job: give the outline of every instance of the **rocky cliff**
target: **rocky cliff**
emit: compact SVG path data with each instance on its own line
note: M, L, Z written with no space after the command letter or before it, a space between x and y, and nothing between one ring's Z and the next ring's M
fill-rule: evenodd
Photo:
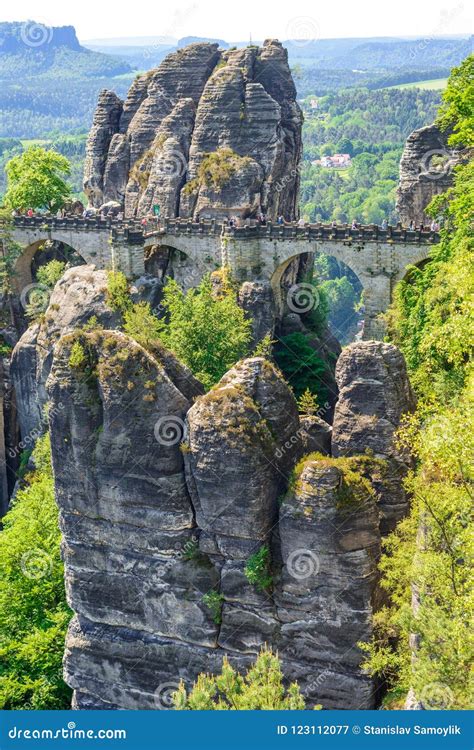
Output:
M448 189L452 185L453 177L453 167L459 162L460 154L447 145L448 135L440 131L436 125L429 125L413 131L407 139L400 163L400 178L397 194L397 207L402 223L407 226L413 220L417 226L430 223L432 219L426 214L425 210L432 198Z
M261 210L273 219L281 212L288 219L296 218L302 117L288 63L287 52L277 40L266 40L262 47L252 46L237 50L219 50L217 44L195 43L168 55L158 68L136 78L124 103L112 92L102 91L87 145L84 188L91 204L96 207L109 200L119 200L128 216L146 215L158 204L162 215L192 217L203 216L254 215Z
M180 678L190 685L200 671L218 671L225 653L239 669L248 666L265 642L278 649L286 679L298 679L309 705L321 703L328 708L373 708L376 686L361 670L362 653L356 644L372 635L372 615L380 603L376 567L387 508L399 507L398 485L384 479L388 459L396 460L392 431L413 401L401 356L393 346L372 342L355 344L344 351L337 371L341 395L335 414L334 456L330 456L331 428L316 417L300 418L290 389L272 363L258 356L238 362L206 395L188 370L160 346L146 350L121 332L86 323L77 304L75 314L83 322L72 330L68 314L50 310L49 366L34 369L50 401L49 416L57 501L59 506L68 601L75 614L66 639L65 677L74 690L76 708L167 708ZM92 282L89 302L104 325L115 326L97 284ZM69 270L65 288L55 290L71 302L88 269ZM261 560L257 575L248 575L257 558ZM406 468L401 461L398 482ZM349 379L361 384L351 390Z

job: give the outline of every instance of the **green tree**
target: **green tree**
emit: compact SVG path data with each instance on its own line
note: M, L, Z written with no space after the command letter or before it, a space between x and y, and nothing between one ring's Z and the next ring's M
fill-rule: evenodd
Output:
M70 173L70 164L66 157L52 150L47 150L38 146L30 146L25 152L12 158L7 164L5 169L7 176L8 184L5 196L5 203L12 208L19 210L34 209L46 209L53 212L62 207L71 194L71 189L64 180Z
M472 224L474 217L474 162L470 162L456 169L453 189L433 200L429 211L444 213L445 227L428 263L421 268L414 268L398 287L389 317L391 336L404 352L411 378L419 397L417 413L406 423L399 440L410 448L418 463L405 482L412 499L412 511L388 539L381 564L382 584L387 591L391 605L377 613L375 637L365 648L368 653L366 666L371 673L383 676L393 695L405 695L409 687L426 708L468 709L472 700L472 673L470 669L474 647L471 624L474 613L472 594L472 562L474 550L472 531L474 428L474 374L472 364L472 343L474 339L474 273ZM462 92L467 68L465 63L452 71L445 98L450 116L441 122L453 129L452 144L462 132L464 145L473 145L466 121L465 100Z
M49 262L38 269L36 276L38 282L47 286L48 288L53 289L58 280L62 277L66 265L65 262L54 259Z
M243 677L230 664L226 656L224 657L221 673L217 675L200 674L189 695L182 681L173 697L175 710L302 710L306 706L297 683L292 683L287 690L283 684L283 677L278 657L269 649L263 648L253 665Z
M311 391L307 388L298 400L298 407L299 413L305 416L317 414L316 413L318 409L318 404L317 399Z
M473 113L474 91L474 55L470 55L460 66L452 70L448 85L443 95L443 105L440 110L437 123L444 129L452 128L453 132L450 138L451 145L468 147L474 144L474 117Z
M314 395L319 403L324 403L327 398L327 390L323 380L327 372L327 365L311 345L309 336L300 332L296 332L282 337L278 341L274 351L275 360L289 384L292 388L296 397L300 398L307 389Z
M175 280L169 279L164 289L162 305L167 317L161 323L161 341L179 357L208 388L215 384L236 361L248 353L251 336L251 322L238 304L234 290L224 283L220 293L216 293L209 277L205 277L197 287L184 293Z
M45 436L39 440L33 454L36 469L26 477L26 486L18 492L12 507L3 519L3 528L0 532L0 575L2 583L0 590L0 708L9 710L30 708L37 709L64 709L70 706L70 691L62 679L62 660L66 628L71 615L65 600L63 567L60 556L60 537L50 458L49 438Z

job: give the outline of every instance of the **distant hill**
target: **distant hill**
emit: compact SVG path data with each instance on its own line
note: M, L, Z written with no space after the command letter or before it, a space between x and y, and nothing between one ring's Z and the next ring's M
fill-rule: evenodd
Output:
M81 45L72 26L56 27L48 27L32 21L22 23L17 22L7 23L0 23L0 80L8 81L40 76L45 77L108 77L129 73L131 69L130 63L114 55L109 55L89 50Z
M367 38L357 37L355 38L304 40L283 40L283 44L288 50L290 65L299 65L305 68L342 70L367 72L376 70L389 72L397 68L412 68L423 69L444 67L449 68L460 63L472 50L472 39L466 37L444 38L415 38L379 37ZM142 70L157 66L168 53L191 43L205 41L218 43L220 47L226 49L230 46L247 47L248 41L227 42L221 39L189 36L176 40L158 38L135 38L86 42L85 46L95 51L119 55L128 61L133 67Z
M376 69L411 68L415 66L424 68L445 66L450 67L457 65L473 51L473 37L466 39L450 39L434 38L375 42L371 41L358 45L343 56L332 60L332 67L337 68L351 68L367 70Z

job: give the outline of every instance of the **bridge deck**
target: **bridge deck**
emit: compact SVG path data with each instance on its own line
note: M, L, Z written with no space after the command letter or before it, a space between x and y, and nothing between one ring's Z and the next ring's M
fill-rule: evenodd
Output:
M334 225L321 223L300 225L296 222L281 225L269 222L264 225L249 222L241 226L232 227L225 223L209 220L196 221L180 219L148 219L145 224L142 220L126 220L74 217L69 216L64 218L38 216L28 217L13 217L13 225L15 229L36 230L42 229L46 232L57 230L65 230L83 232L108 232L118 239L123 239L132 244L143 244L146 238L169 234L190 234L200 236L223 235L242 241L259 238L274 239L315 241L319 240L330 241L370 242L420 244L437 244L440 240L439 233L426 229L410 229L391 225L384 229L376 225L361 225L354 229L349 225ZM2 221L3 226L9 222Z

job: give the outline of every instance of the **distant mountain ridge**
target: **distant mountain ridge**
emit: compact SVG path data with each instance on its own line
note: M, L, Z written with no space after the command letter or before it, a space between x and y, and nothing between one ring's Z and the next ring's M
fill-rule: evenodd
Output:
M419 67L428 68L451 67L458 64L472 51L473 38L464 37L408 38L387 37L302 40L283 40L281 44L288 49L290 64L300 64L306 67L347 70L357 69L368 70L383 69L388 71L394 68ZM85 46L98 52L119 54L136 68L142 70L159 64L169 52L175 51L194 42L216 42L223 50L233 46L240 48L249 45L248 41L228 42L224 40L206 37L188 36L171 43L168 38L164 44L159 36L154 43L152 38L137 38L84 42Z
M108 77L131 72L130 63L116 56L90 50L79 43L74 26L51 27L32 21L22 22L8 22L0 23L0 80L9 80L41 75L55 77Z

